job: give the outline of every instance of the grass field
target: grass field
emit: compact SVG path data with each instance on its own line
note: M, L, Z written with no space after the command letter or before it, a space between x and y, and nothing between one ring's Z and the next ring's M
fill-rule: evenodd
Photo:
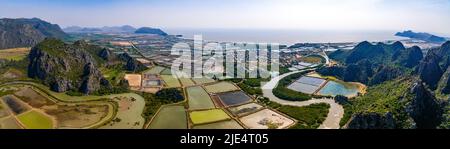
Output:
M188 97L188 101L189 107L190 110L209 109L214 108L215 106L207 92L201 87L200 86L196 86L194 87L190 87L186 89Z
M146 74L159 74L166 68L159 66L155 66L153 67L149 70L144 73Z
M238 88L232 84L228 82L219 82L221 83L217 83L212 85L205 86L205 90L206 89L208 93L219 93L233 91L238 90Z
M49 117L41 113L34 110L27 112L22 114L18 116L19 121L28 129L50 129L54 127L53 124L53 120Z
M172 88L177 87L181 87L181 85L177 78L175 78L171 75L161 75L161 77L166 84L167 87Z
M100 128L111 129L142 129L144 125L145 121L143 117L142 118L142 113L144 109L145 104L145 100L144 98L136 94L128 97L118 97L113 99L118 103L118 107L117 114L114 121Z
M15 61L24 59L28 54L30 52L30 48L13 48L15 49L10 49L0 50L0 59L15 60Z
M167 106L162 108L159 112L153 119L149 127L149 129L187 129L187 121L186 112L184 108L184 106Z
M214 79L206 78L192 78L193 81L197 84L203 84L212 83L216 81Z
M190 115L191 120L194 125L209 123L218 121L225 120L230 118L223 110L219 109L211 109L213 110L195 111L191 112Z

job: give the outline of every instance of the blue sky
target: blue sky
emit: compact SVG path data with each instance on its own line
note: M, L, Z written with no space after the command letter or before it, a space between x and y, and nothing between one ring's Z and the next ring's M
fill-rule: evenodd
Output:
M103 26L122 25L127 24L137 26L148 26L166 28L232 28L255 29L297 29L320 30L400 30L411 29L420 31L438 33L450 35L450 0L38 0L0 0L0 17L16 18L21 17L38 17L65 27L73 25L94 27Z

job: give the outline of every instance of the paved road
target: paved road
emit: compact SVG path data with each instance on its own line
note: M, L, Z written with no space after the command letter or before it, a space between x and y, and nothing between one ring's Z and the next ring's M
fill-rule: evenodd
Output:
M333 99L327 98L317 99L313 99L306 101L291 101L283 100L275 96L272 92L272 91L276 86L281 79L292 74L301 72L307 70L304 70L300 71L296 71L287 73L274 78L262 86L263 91L263 95L268 98L272 101L284 105L296 106L301 107L306 106L317 103L326 103L330 105L329 113L328 113L327 117L323 123L319 126L319 129L338 129L340 128L339 123L344 114L344 110L342 106L336 103Z

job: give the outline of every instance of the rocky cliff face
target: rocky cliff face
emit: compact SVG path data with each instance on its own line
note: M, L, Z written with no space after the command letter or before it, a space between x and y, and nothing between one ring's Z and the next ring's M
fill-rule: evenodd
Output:
M56 39L46 39L34 47L33 47L29 55L28 77L38 79L47 85L50 86L51 90L58 92L64 92L70 90L76 90L88 94L92 93L98 90L102 87L110 87L108 80L104 79L97 67L101 63L96 60L95 56L90 54L88 51L78 44L70 45Z
M435 128L441 123L442 109L442 105L428 89L424 86L422 82L417 82L411 87L410 94L412 94L413 95L411 101L407 104L406 109L406 110L409 115L414 121L416 125L417 128L429 128L427 129Z
M349 122L343 127L346 129L392 129L396 128L394 119L391 113L387 113L383 115L382 114L374 113L361 113L353 115Z
M52 24L49 23L36 18L32 19L0 19L0 49L14 48L19 47L30 47L35 45L47 37L64 38L68 36L62 31L58 25Z
M437 89L439 85L445 88L450 85L449 84L447 77L448 79L448 73L446 73L447 75L444 75L444 71L448 70L448 68L450 65L450 41L449 41L445 43L439 48L433 49L429 51L423 61L421 61L417 70L419 76L426 84L430 89L435 90ZM444 91L447 92L449 91Z
M124 70L136 72L137 71L141 71L146 69L146 66L145 66L141 63L134 59L128 54L127 53L123 53L123 54L118 55L119 58L126 63L124 67L126 69Z

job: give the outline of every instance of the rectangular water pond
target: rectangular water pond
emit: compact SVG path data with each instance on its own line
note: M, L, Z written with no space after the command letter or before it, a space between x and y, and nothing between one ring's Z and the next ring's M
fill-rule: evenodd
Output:
M229 121L224 121L208 124L194 126L193 129L244 129L239 123L234 120L227 120Z
M172 88L181 87L181 83L177 80L179 79L174 77L175 76L169 75L161 75L161 77L166 84L167 87Z
M220 82L218 83L206 86L205 85L205 89L206 89L208 93L219 93L233 91L238 90L238 88L232 84L228 82Z
M317 93L320 95L327 95L332 96L341 95L349 97L352 97L357 95L359 90L357 86L355 85L349 84L339 83L335 81L330 81Z
M212 110L195 111L191 112L190 115L191 120L194 125L195 125L210 123L225 120L230 119L230 118L223 110L219 109L210 109Z
M149 127L149 129L187 129L187 123L186 110L185 112L184 106L180 106L176 105L178 106L167 106L163 107L153 119Z
M153 67L149 70L144 73L146 74L160 74L165 68L160 66L157 66Z
M293 83L287 87L287 88L295 91L304 93L308 94L312 94L318 90L319 88L319 86L315 86L301 83L297 82L295 82Z
M242 106L232 107L228 108L228 109L234 116L241 117L241 116L256 112L257 111L263 108L261 105L254 103L248 103L250 104L240 105Z
M233 106L242 104L247 103L251 101L251 98L242 91L237 91L235 92L230 92L222 93L218 94L219 97L222 102L225 106Z
M312 77L303 77L299 78L296 82L297 82L310 85L316 86L320 86L327 81L324 79Z
M28 129L50 129L54 127L52 118L40 112L33 110L22 114L18 116L17 117L24 126Z
M211 99L208 93L200 86L196 86L194 87L188 87L186 90L188 97L189 110L210 109L215 108L214 104Z

